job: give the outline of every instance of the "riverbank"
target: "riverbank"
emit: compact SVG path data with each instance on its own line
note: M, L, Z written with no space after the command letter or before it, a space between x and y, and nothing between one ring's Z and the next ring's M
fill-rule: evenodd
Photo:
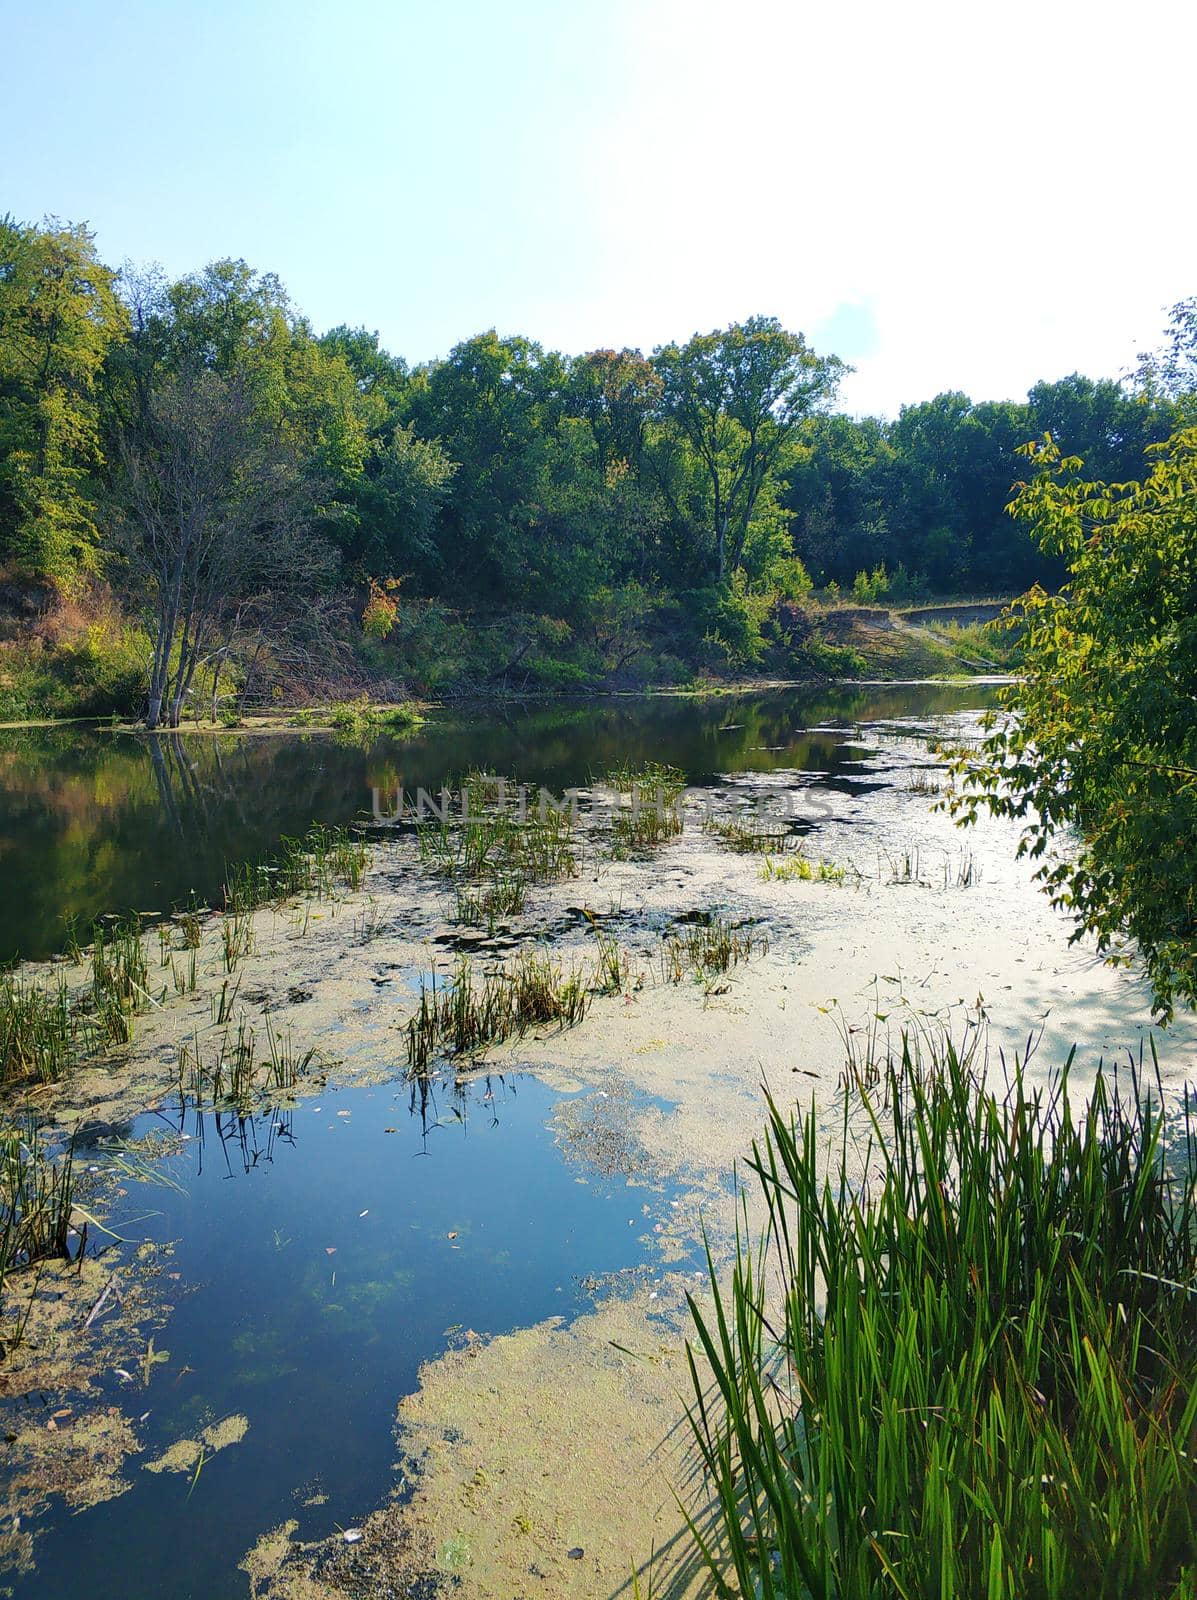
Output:
M442 699L527 697L538 695L656 691L732 692L766 683L814 683L856 678L896 679L1002 671L1017 663L1017 641L996 622L1006 603L998 600L951 600L909 608L811 597L781 607L768 634L738 654L645 643L628 663L605 667L595 653L571 649L566 630L554 650L528 658L519 650L513 664L466 648L448 664L421 653L418 627L407 651L357 637L347 619L345 636L330 642L327 663L298 677L279 672L252 690L235 666L222 663L223 682L203 668L187 698L186 727L263 726L314 710L331 712L364 699L377 707ZM45 586L8 583L0 610L0 726L31 726L87 719L131 726L146 703L150 641L101 584L68 596ZM500 640L521 634L529 618L486 617L486 634ZM467 617L460 620L464 641L468 641Z
M627 1185L619 1226L642 1238L640 1271L599 1281L593 1305L576 1315L468 1325L424 1350L417 1383L393 1392L399 1476L335 1515L363 1536L349 1541L312 1506L298 1506L270 1463L270 1413L243 1382L221 1392L249 1431L204 1470L194 1494L216 1508L239 1451L258 1480L258 1526L241 1551L257 1594L300 1600L443 1579L481 1600L529 1591L606 1600L640 1571L644 1593L702 1594L673 1493L689 1494L685 1291L701 1285L704 1236L723 1260L735 1221L728 1177L761 1129L763 1085L785 1102L815 1097L831 1118L853 1038L904 1026L988 1031L993 1064L1039 1037L1034 1070L1049 1073L1078 1045L1075 1085L1146 1040L1151 1020L1141 986L1075 945L1014 854L1015 830L992 820L962 836L933 805L944 771L928 740L970 737L976 719L942 714L822 730L818 771L769 755L765 718L756 753L688 799L682 833L652 849L614 855L608 824L584 807L576 828L576 874L536 886L492 931L461 924L455 892L404 829L380 832L357 890L253 911L234 935L243 947L229 969L229 916L202 918L193 988L181 931L170 954L185 983L137 1016L132 1043L59 1084L28 1092L23 1103L64 1127L125 1130L140 1113L165 1114L175 1102L184 1051L206 1060L241 1026L286 1040L293 1058L319 1053L288 1088L289 1116L333 1144L369 1103L329 1096L379 1094L379 1115L398 1120L385 1095L405 1074L407 1027L424 980L452 981L464 952L476 973L510 970L526 950L546 951L562 970L594 971L601 933L620 952L620 983L595 994L576 1028L541 1027L443 1067L443 1104L433 1119L434 1150L458 1091L532 1075L554 1101L549 1131L572 1186ZM351 1192L343 1221L331 1193L328 1219L267 1271L310 1271L322 1297L354 1293L403 1258L404 1211L395 1211L369 1265L349 1253L346 1229L373 1225ZM753 937L752 949L724 972L685 970L677 982L665 948L710 918ZM706 813L751 815L766 793L798 804L771 851L737 848L738 835L703 826ZM136 1466L147 1399L122 1395L123 1381L74 1396L75 1415L114 1403L126 1426L123 1481L132 1505L143 1492ZM1178 1091L1191 1073L1197 1039L1190 1026L1176 1027L1161 1048L1165 1087ZM552 1222L530 1190L521 1230L503 1246L534 1255ZM168 1315L157 1342L171 1351L164 1377L198 1362ZM471 1239L482 1215L459 1211L438 1237L448 1255ZM329 1453L341 1450L334 1414L306 1419ZM83 988L87 971L58 962L41 970ZM124 1235L122 1271L137 1239L115 1211L104 1219ZM227 1362L218 1328L202 1364ZM379 1337L380 1325L367 1313L356 1338ZM285 1380L273 1403L298 1403Z

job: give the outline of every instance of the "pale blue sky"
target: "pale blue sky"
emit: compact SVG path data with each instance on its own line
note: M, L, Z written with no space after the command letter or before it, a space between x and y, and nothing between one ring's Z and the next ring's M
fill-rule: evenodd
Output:
M318 329L340 321L378 328L387 346L418 361L491 324L573 352L602 345L652 345L762 310L858 364L843 393L850 410L885 409L955 386L982 398L1021 394L1040 376L1117 373L1160 332L1165 304L1197 290L1197 231L1185 171L1190 142L1184 74L1197 46L1197 7L1155 0L1135 4L861 0L855 6L794 0L480 0L288 0L56 0L38 5L0 0L0 211L89 221L107 260L159 261L173 275L228 253L277 272Z

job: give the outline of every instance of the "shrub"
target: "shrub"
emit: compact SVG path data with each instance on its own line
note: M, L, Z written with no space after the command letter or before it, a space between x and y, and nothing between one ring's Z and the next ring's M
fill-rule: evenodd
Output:
M859 604L869 604L878 602L890 594L890 582L884 562L880 562L871 572L859 571L854 579L852 590L854 600Z
M0 720L99 715L136 716L142 708L148 688L149 643L139 629L104 618L51 639L37 633L0 648Z
M699 645L699 653L709 665L738 667L760 663L765 649L764 627L774 603L772 595L751 591L742 573L738 573L730 582L691 592L685 597L692 627Z
M526 661L525 666L529 677L541 687L558 690L581 689L594 683L598 674L594 665L582 660L564 660L543 656L535 656Z

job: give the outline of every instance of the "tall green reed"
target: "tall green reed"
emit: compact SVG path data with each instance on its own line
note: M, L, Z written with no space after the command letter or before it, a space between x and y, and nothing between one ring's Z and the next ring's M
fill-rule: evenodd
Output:
M468 773L457 796L447 792L439 816L417 823L416 832L421 862L454 884L456 918L467 925L486 926L491 933L500 919L523 913L532 887L576 875L580 865L572 810L554 805L546 791L522 788L515 780L502 780L490 775Z
M65 981L61 976L53 985L43 986L6 974L0 978L0 1082L7 1084L53 1081L63 1076L75 1063L87 1042L87 1029L73 1011Z
M1167 1139L1158 1094L1136 1073L1125 1087L1100 1075L1085 1108L1074 1108L1065 1072L1045 1085L1017 1064L997 1090L946 1041L933 1055L906 1040L856 1074L830 1151L815 1106L798 1119L770 1099L766 1134L748 1164L769 1221L759 1250L742 1230L729 1286L721 1287L713 1265L713 1306L691 1305L696 1331L691 1422L715 1501L715 1532L691 1525L719 1593L770 1600L867 1600L960 1596L999 1600L1125 1600L1131 1596L1190 1596L1197 1571L1197 1155L1186 1115L1179 1140Z
M6 1271L48 1259L70 1256L70 1231L73 1208L73 1149L69 1147L60 1155L50 1154L35 1119L27 1117L0 1129L0 1265Z
M426 1075L438 1056L474 1056L509 1039L524 1036L533 1026L573 1027L584 1018L592 997L589 972L577 966L566 968L545 953L524 950L512 965L476 974L467 956L459 959L449 980L438 981L436 975L421 981L418 1005L408 1024L408 1072L414 1076Z
M311 895L321 899L331 897L338 887L359 888L368 862L367 845L344 828L317 824L301 837L284 837L271 857L228 867L224 888L225 909L228 913L246 915L261 906L278 904L294 896Z

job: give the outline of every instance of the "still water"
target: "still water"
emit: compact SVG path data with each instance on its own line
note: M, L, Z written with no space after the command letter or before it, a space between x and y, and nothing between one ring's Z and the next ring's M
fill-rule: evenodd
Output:
M145 1472L138 1457L126 1464L129 1492L75 1517L55 1504L39 1521L34 1572L0 1575L21 1596L63 1600L84 1591L100 1600L224 1600L248 1594L237 1563L261 1533L293 1517L303 1538L319 1538L355 1522L395 1487L394 1403L416 1387L419 1366L468 1333L493 1334L585 1308L596 1279L632 1283L653 1270L652 1231L681 1191L639 1181L635 1159L617 1173L589 1168L556 1137L552 1111L563 1097L519 1072L415 1091L406 1083L338 1089L249 1120L168 1108L140 1117L125 1137L164 1132L171 1143L156 1165L170 1185L128 1182L109 1219L131 1237L170 1245L169 1318L157 1337L168 1358L140 1373L106 1378L107 1399L135 1417L149 1458L230 1414L249 1419L244 1439L206 1460L199 1475ZM160 910L217 897L227 863L260 855L314 823L368 819L373 791L436 789L479 767L562 790L622 762L668 761L696 785L733 773L799 768L825 785L867 795L860 742L885 723L919 724L993 703L996 689L973 684L862 687L697 699L616 700L440 715L416 736L359 743L308 733L156 739L107 731L41 730L0 734L0 948L5 956L43 957L63 945L67 916L86 924L107 912ZM104 1154L82 1150L80 1162L103 1167Z
M439 714L417 736L351 743L326 734L186 735L174 738L71 729L0 732L0 961L41 958L62 948L69 916L84 926L107 912L160 911L218 896L227 863L253 859L315 822L346 823L370 815L373 791L436 789L473 768L511 774L559 792L623 761L655 760L681 767L692 784L734 772L799 769L849 781L860 752L844 739L845 725L935 716L993 705L998 691L990 685L881 685L700 698L670 697L491 707L473 714Z
M470 1333L489 1335L587 1307L590 1279L617 1273L616 1288L651 1254L646 1239L676 1191L603 1174L564 1156L548 1123L557 1096L530 1075L507 1075L436 1091L428 1102L407 1085L333 1092L254 1119L196 1114L142 1117L132 1134L181 1129L189 1138L159 1167L179 1188L124 1181L127 1197L106 1210L114 1230L172 1245L166 1287L173 1310L155 1342L168 1358L126 1379L112 1372L109 1399L128 1414L150 1414L137 1430L148 1454L125 1463L129 1492L76 1516L59 1509L40 1521L34 1571L17 1584L17 1593L44 1600L81 1594L81 1540L86 1541L86 1593L98 1600L223 1600L248 1593L237 1563L263 1531L293 1517L303 1537L321 1537L354 1524L395 1485L394 1406L417 1386L418 1365ZM231 1414L250 1421L242 1442L211 1455L199 1474L145 1471L141 1463Z

